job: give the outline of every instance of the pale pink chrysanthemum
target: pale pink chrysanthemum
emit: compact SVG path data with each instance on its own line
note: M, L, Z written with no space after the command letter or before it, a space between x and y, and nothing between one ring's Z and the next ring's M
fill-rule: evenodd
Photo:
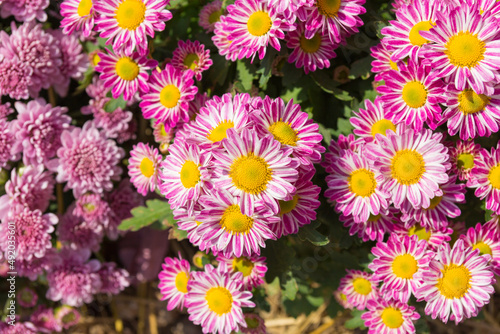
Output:
M39 305L35 311L30 315L30 321L37 327L38 331L44 333L61 332L62 328L61 324L57 321L54 315L54 311L52 308L48 308L44 305Z
M123 108L118 108L111 112L108 112L101 110L94 114L94 123L97 128L101 129L104 134L107 138L115 139L120 144L132 139L136 139L136 123L132 112L121 109Z
M60 13L63 17L61 23L61 27L64 33L68 35L72 34L75 30L79 31L81 30L84 37L88 37L91 35L94 25L94 21L97 14L94 8L94 4L92 0L65 0L60 6Z
M159 167L162 157L157 148L155 148L146 143L139 142L138 144L133 146L133 148L130 152L130 155L128 167L128 173L131 181L138 190L138 192L144 196L149 192L154 192L159 181Z
M47 14L45 10L49 5L49 0L3 0L1 8L1 15L3 19L11 15L13 15L17 21L23 22L27 22L35 20L35 19L41 22L45 22L47 19Z
M220 17L223 13L222 6L222 1L218 0L215 0L210 2L203 6L201 10L200 10L198 23L201 27L205 29L207 33L213 32L215 28L215 24L219 21Z
M416 332L414 322L420 318L420 314L416 312L415 307L399 301L393 300L387 300L380 298L378 299L370 300L367 304L368 311L362 314L361 317L365 322L365 326L368 327L368 334L415 334Z
M128 178L124 178L112 192L106 194L105 199L108 203L111 210L111 213L109 225L105 228L105 232L110 239L115 240L118 236L118 227L122 220L132 217L131 209L144 204L142 195L140 196Z
M8 324L5 320L5 322L0 322L0 332L3 334L36 334L38 333L38 329L30 322L22 322L18 320L12 325Z
M104 234L104 226L98 221L86 221L80 216L73 215L74 207L72 205L62 217L57 229L58 241L72 249L78 250L79 249L89 249L95 252L99 250Z
M16 299L20 306L24 308L32 308L37 304L38 298L36 291L27 286L24 286L17 294Z
M15 264L15 268L19 277L25 277L32 281L36 281L38 277L54 266L55 262L56 264L58 260L54 247L46 250L46 252L44 256L40 258L32 257L31 260L17 260Z
M177 48L173 52L171 63L174 67L182 71L189 69L193 71L195 77L198 81L202 79L202 72L206 71L214 63L210 58L210 50L198 41L196 40L193 42L189 40L183 41L179 40Z
M13 122L7 122L4 118L0 118L0 168L5 168L9 161L13 161L18 159L19 155L12 154L13 150L12 149L16 142L15 132L13 130Z
M175 308L182 310L185 304L186 298L189 292L188 289L188 285L191 278L190 272L191 268L189 262L186 260L181 258L179 253L179 259L175 258L166 257L165 261L162 265L162 269L158 275L159 281L158 287L162 296L160 300L168 300L167 309L169 312Z
M59 308L57 308L54 315L55 315L56 320L64 329L68 329L77 324L80 320L81 316L77 309L67 306L69 305L64 305Z
M11 58L7 57L3 57L0 61L0 96L7 95L11 98L16 100L23 99L27 99L31 96L29 95L36 96L39 90L32 90L33 80L32 82L33 69L28 65L20 61L18 57L16 56Z
M241 272L243 276L242 282L243 284L242 288L251 292L254 287L257 287L264 283L264 276L268 269L266 263L266 257L253 256L249 257L244 256L238 257L226 257L220 254L216 257L220 265L226 265L227 269L226 270L232 275Z
M364 310L369 300L373 300L379 298L379 290L376 283L371 274L358 270L345 270L348 272L340 281L338 290L345 295L347 302L359 310Z
M100 277L101 283L100 293L104 293L108 294L117 295L127 287L130 285L130 276L128 272L124 269L116 267L116 263L112 262L101 263L101 267L97 272Z
M0 120L3 119L8 118L6 117L14 112L13 108L11 108L11 103L9 102L5 102L7 103L0 103Z
M86 193L80 197L76 200L74 208L72 212L73 215L80 217L85 221L91 224L95 224L104 226L104 227L108 226L111 213L111 210L108 203L98 194L90 193Z

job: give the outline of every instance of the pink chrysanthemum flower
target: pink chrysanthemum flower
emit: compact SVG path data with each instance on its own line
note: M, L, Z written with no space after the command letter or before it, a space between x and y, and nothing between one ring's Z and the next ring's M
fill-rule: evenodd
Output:
M240 331L244 334L263 334L267 333L267 332L265 324L265 320L256 313L246 313L244 314L244 318L246 325L246 327L240 327Z
M338 304L344 308L345 309L350 309L350 310L354 309L354 306L348 302L346 296L338 289L333 292L333 295Z
M228 36L228 40L232 41L229 47L229 52L237 52L239 59L248 58L254 59L255 55L258 54L259 59L263 59L266 53L266 50L269 44L279 52L281 48L279 40L285 38L284 32L292 29L291 24L273 7L269 7L264 1L258 0L236 0L235 3L227 7L228 14L226 16L227 21L230 31Z
M15 248L16 260L23 260L30 261L33 257L40 258L44 257L48 249L52 248L51 238L51 234L54 230L53 226L59 222L57 216L51 213L44 214L39 210L33 211L26 207L18 206L13 206L0 226L0 247L6 255L10 245L11 228L14 228L15 244Z
M128 178L124 178L111 193L106 194L105 199L108 203L111 210L111 214L109 224L105 229L106 234L110 239L115 240L118 238L118 227L124 219L130 218L132 217L131 210L138 206L144 205L144 198L138 194L135 188L133 187Z
M482 225L481 223L477 223L475 227L468 228L466 235L459 236L461 240L463 238L465 247L471 247L474 249L479 249L481 255L485 255L490 256L490 263L492 267L492 271L498 276L500 273L500 241L499 236L496 230L492 229L487 225Z
M460 181L466 181L470 178L472 169L475 165L475 161L479 158L479 154L481 147L479 144L475 144L474 141L462 141L458 140L452 144L449 149L450 159L452 165L450 171L453 174L457 174Z
M365 322L365 326L368 327L368 334L415 334L416 332L414 322L420 318L420 314L415 311L415 307L406 304L395 300L390 300L379 299L375 300L370 300L367 305L368 311L361 315L361 317Z
M38 333L38 329L30 322L20 322L19 320L15 320L17 321L12 325L11 325L6 322L0 322L0 332L3 334L36 334Z
M99 250L104 234L104 226L98 221L86 221L80 216L73 215L74 206L70 206L66 213L62 217L57 229L58 241L72 249L78 250L79 249L89 249L95 252Z
M397 63L391 60L392 52L388 51L386 43L380 42L379 44L370 48L371 55L374 59L371 64L372 67L371 72L376 73L374 80L379 81L384 80L385 75L391 70L399 70Z
M124 269L116 267L116 263L112 262L101 263L101 267L97 272L100 277L101 283L100 293L104 293L108 294L117 295L127 287L130 285L130 280L129 273Z
M13 152L12 148L16 143L15 133L13 129L14 122L8 122L4 119L0 117L0 168L6 167L8 162L18 159L18 155L11 153Z
M101 285L101 281L97 272L100 268L100 264L98 260L93 260L87 261L92 253L87 249L72 250L70 249L64 249L60 254L60 259L47 274L48 290L46 294L46 298L53 301L61 301L61 303L71 306L78 307L93 300L93 295L99 292Z
M92 193L86 193L77 199L72 213L76 216L81 217L85 221L91 224L99 224L105 227L108 226L111 213L109 205L100 195Z
M396 13L397 20L389 22L389 26L383 28L381 33L385 36L382 41L390 50L394 50L391 59L394 61L402 60L409 56L413 61L417 61L419 56L421 56L420 51L429 41L420 35L420 31L428 31L434 26L437 19L437 11L446 11L441 5L429 0L415 1L407 5L401 7Z
M220 16L223 14L222 5L222 1L218 0L214 0L203 6L199 14L199 19L198 23L201 27L205 29L207 33L213 32L215 28L215 24L220 20Z
M126 55L131 55L136 47L139 54L144 55L148 54L148 43L147 36L154 37L154 31L163 31L165 28L165 22L172 18L172 13L165 8L169 2L168 0L100 0L94 4L94 10L99 14L95 21L96 25L96 29L100 34L101 38L107 39L106 45L112 44L115 52L123 50Z
M363 22L358 16L367 12L363 6L366 0L341 1L315 0L312 4L301 7L297 13L299 20L305 22L306 30L306 38L311 38L319 31L329 36L330 40L335 44L339 44L351 35L358 32L358 27L362 26Z
M377 87L377 91L381 94L381 98L385 107L388 111L387 115L395 124L404 123L419 132L426 121L430 128L435 129L441 120L441 108L439 104L444 101L444 92L443 84L437 72L433 72L431 66L420 64L409 60L407 65L402 62L399 66L399 71L390 70L385 78L385 85Z
M154 70L149 79L149 93L141 95L141 100L140 105L144 118L148 119L155 118L158 122L163 122L173 128L179 121L189 122L189 113L188 115L189 101L193 100L198 90L194 83L192 70L182 71L174 68L171 64L167 64L164 70L160 72Z
M43 305L39 305L35 311L30 315L30 321L37 327L38 331L42 333L46 333L61 332L62 328L61 324L55 318L54 314L54 310Z
M270 134L285 147L292 149L292 157L296 158L304 165L310 165L321 161L321 155L325 150L321 143L323 137L318 130L318 124L308 118L308 114L301 111L300 105L293 103L293 99L286 103L280 98L273 99L266 96L263 102L259 113L254 113L250 116L255 125L258 135L263 136Z
M44 256L40 258L32 257L31 260L16 260L15 268L17 272L19 277L25 277L32 281L36 281L39 276L43 274L48 270L53 267L54 263L53 261L57 261L54 248L49 248L46 252Z
M351 236L357 233L359 238L360 238L365 242L369 240L375 241L383 241L384 235L392 233L396 225L394 222L396 221L395 214L399 211L391 206L387 209L381 209L378 215L370 215L366 221L356 221L354 215L346 216L342 214L340 215L339 219L343 224L344 227L349 228L349 233Z
M383 210L388 208L389 202L390 194L381 188L384 181L384 176L370 165L369 160L365 158L363 154L356 154L346 150L345 153L333 166L333 173L326 177L328 188L324 195L331 201L336 203L335 210L342 213L347 216L352 215L355 221L360 222L367 221L371 215L376 216Z
M402 207L403 214L401 220L407 224L407 226L412 226L415 222L419 222L422 227L429 227L438 230L448 225L448 219L460 216L462 210L455 204L465 202L465 184L456 184L457 175L450 175L449 181L444 184L440 185L441 195L437 195L431 198L429 206L416 209L409 202L405 202Z
M132 183L137 188L139 193L145 197L148 191L154 192L157 186L159 179L159 166L163 156L158 151L158 149L152 147L146 143L139 142L138 144L133 146L133 150L130 151L130 155L128 167L128 173Z
M477 160L475 160L475 165L472 169L471 173L471 177L467 182L467 187L473 188L477 188L475 191L475 196L482 200L486 198L486 209L491 210L498 214L500 213L500 144L497 144L497 148L491 148L490 153L485 149L481 149Z
M354 128L353 133L362 138L367 142L370 142L374 140L377 133L381 134L385 136L387 129L396 132L396 126L390 119L388 115L388 110L384 106L381 97L377 96L373 102L367 99L364 101L366 110L360 108L358 113L353 112L355 116L348 119Z
M241 197L243 211L253 214L254 204L257 200L262 200L276 213L280 212L278 200L291 201L296 188L292 185L298 178L297 168L300 162L290 157L294 149L288 147L284 147L270 135L259 138L256 132L244 129L239 134L233 129L228 129L226 138L222 140L223 149L213 151L214 161L213 161L215 177L213 181L216 188L229 190L235 196Z
M68 329L72 327L77 324L80 320L81 316L77 309L70 307L66 305L64 305L55 310L55 317L58 322L64 329Z
M97 72L101 72L99 77L104 83L106 87L111 88L113 98L118 98L123 92L124 100L131 100L136 92L146 93L149 91L148 80L149 76L147 71L157 66L157 61L153 59L149 59L135 52L128 56L122 52L113 53L111 50L106 53L98 53L101 59L95 69ZM140 1L138 0L124 0L127 1Z
M419 240L425 240L427 243L429 249L436 252L440 245L451 240L451 235L454 231L449 227L444 227L438 230L433 229L429 227L422 227L419 223L415 223L412 227L408 228L405 227L404 224L394 224L392 232L401 237L403 237L407 235L410 236L416 235Z
M169 153L160 166L160 179L161 183L159 187L161 192L168 200L172 208L178 208L185 205L190 211L201 196L210 185L211 173L209 169L212 158L210 152L202 150L196 145L191 145L184 142L177 142L169 147Z
M345 295L347 302L359 310L365 310L368 301L379 298L379 292L376 281L373 278L371 274L358 270L347 270L347 275L341 278L338 290Z
M62 147L57 150L57 158L52 160L47 163L47 167L51 170L57 172L56 180L59 182L67 182L66 189L72 189L76 198L88 191L100 194L104 191L110 191L113 187L112 181L118 178L121 173L121 169L117 164L124 155L123 149L117 146L115 142L104 137L101 134L93 125L88 122L81 128L75 128L70 131L64 130L61 136Z
M225 56L226 60L236 61L239 55L238 50L233 50L230 48L233 41L228 38L231 31L231 27L228 23L227 16L221 15L219 21L214 24L214 35L212 36L212 40L214 44L217 48L221 56Z
M11 104L12 103L8 102L2 104L0 101L0 120L3 119L8 118L6 117L14 112L13 108L11 108Z
M21 289L18 293L16 297L16 299L20 306L24 308L32 308L36 305L38 300L38 296L36 292L32 289L31 288L26 286Z
M171 63L174 67L182 71L189 69L193 71L195 77L198 81L202 79L202 72L206 71L214 63L210 58L210 49L205 49L205 45L201 44L197 40L193 42L189 40L184 41L180 40L177 48L173 52Z
M235 197L225 190L214 190L209 194L201 196L199 201L203 208L197 219L202 222L198 229L198 233L202 235L207 248L210 248L214 254L222 253L225 257L259 255L261 247L265 247L265 240L272 239L277 239L271 230L271 224L276 224L279 220L267 206L261 201L256 201L255 206L252 206L252 211L242 205L242 201L239 197Z
M94 27L94 21L97 13L94 9L94 5L93 0L65 0L60 6L60 12L63 17L61 23L61 27L64 33L68 35L72 34L75 30L79 31L81 30L84 37L89 37Z
M401 208L404 201L408 201L416 208L429 207L432 198L441 193L439 186L447 182L449 178L447 171L450 167L448 149L440 143L442 135L434 133L430 130L424 130L418 133L409 128L406 132L395 133L389 130L386 136L376 135L376 143L367 144L365 152L367 158L371 160L375 166L385 178L381 186L383 190L391 193L393 203L396 208Z
M185 301L188 294L188 284L191 278L190 271L190 265L188 261L181 258L179 253L179 259L167 257L158 276L160 282L158 286L162 295L161 301L168 299L167 310L170 311L177 307L181 311L184 307Z
M226 257L222 255L217 256L217 261L219 261L219 265L225 264L227 267L226 271L232 275L241 272L243 276L242 280L243 286L241 287L245 290L252 291L253 288L261 285L264 281L264 276L268 269L266 263L266 257L260 257L256 256L248 257L244 256L238 257Z
M222 271L220 266L216 269L210 265L205 265L205 272L201 272L188 282L188 294L186 300L190 321L197 325L201 325L204 333L225 334L229 334L233 331L238 331L240 327L247 327L242 310L243 307L255 307L254 303L250 301L253 293L246 291L242 291L242 273L231 275L227 272Z
M359 152L361 148L365 146L365 141L362 139L356 139L353 134L349 134L347 137L341 134L338 136L338 140L332 139L330 144L324 156L324 160L321 162L321 166L324 167L326 172L332 174L334 171L333 167L344 153L344 150L349 150L355 153Z
M382 285L380 291L384 296L384 298L394 299L404 303L408 303L409 299L421 285L422 272L426 269L431 259L432 253L427 250L427 242L424 240L419 240L417 235L400 237L396 235L392 235L386 243L382 242L378 242L376 246L371 251L376 257L367 267L374 272L373 279L377 281L382 281Z
M190 243L197 247L201 249L206 249L207 247L206 243L202 235L198 233L198 228L203 222L199 221L199 215L201 211L201 206L198 204L196 204L191 213L186 207L181 207L173 211L174 218L177 222L179 229L187 232Z
M105 137L115 139L120 144L132 139L136 139L136 123L132 112L118 108L111 112L106 112L102 110L94 114L94 123L97 128L101 129L105 136Z
M0 61L0 96L7 95L11 98L16 100L23 99L28 99L30 95L36 96L39 90L32 90L33 80L32 82L33 69L28 65L24 63L16 56L12 58L3 57Z
M444 243L430 263L428 269L423 274L423 284L416 294L419 300L426 300L425 313L434 319L438 317L446 324L449 318L457 324L464 319L477 316L479 309L490 301L490 295L494 293L493 284L496 280L489 264L489 257L479 255L479 251L465 246L463 240L457 240L452 249L448 243Z
M164 144L170 144L174 136L173 129L165 125L165 123L161 122L156 122L153 127L154 130L153 133L155 141L156 142L161 145ZM161 148L160 146L160 150L161 152Z
M500 86L496 85L492 94L478 94L470 88L466 88L462 90L455 89L454 84L450 84L447 88L446 93L447 99L446 104L447 108L443 113L441 124L447 121L448 133L453 136L458 132L462 140L472 139L478 136L482 137L490 135L499 131L500 119Z
M494 89L487 84L497 81L499 76L497 72L500 67L500 41L497 37L498 33L498 28L496 24L496 18L492 16L481 16L477 6L460 6L448 13L438 11L436 25L428 31L420 31L421 37L432 42L427 45L428 51L423 54L424 58L432 59L432 66L438 76L453 82L458 90L463 90L469 85L477 94L491 94Z
M54 107L41 98L34 100L30 101L26 104L19 102L15 102L15 107L18 113L13 129L16 135L17 141L13 148L13 154L23 153L23 161L25 165L34 164L43 164L56 155L56 151L61 147L61 135L64 130L70 129L71 118L67 115L67 107Z
M12 14L18 22L27 22L35 20L35 19L41 22L45 22L47 19L47 14L45 11L49 4L49 0L38 0L24 1L8 0L4 0L1 5L1 15L3 19L7 17Z
M295 63L296 68L304 68L305 75L318 69L329 68L330 66L330 60L336 57L334 50L338 46L331 42L327 35L322 34L319 30L312 38L308 39L305 36L305 29L304 24L299 24L296 30L292 31L287 34L287 47L293 50L288 59L288 63Z

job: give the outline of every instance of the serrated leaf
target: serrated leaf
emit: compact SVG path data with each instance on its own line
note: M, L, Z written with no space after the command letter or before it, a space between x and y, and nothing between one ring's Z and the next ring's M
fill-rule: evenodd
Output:
M136 231L144 227L152 224L157 221L164 223L165 221L174 222L173 215L172 211L169 204L165 201L156 199L146 201L146 206L140 206L132 209L131 212L134 217L123 220L121 224L118 227L119 230L127 230Z
M104 108L106 112L110 113L114 111L119 108L124 109L125 109L127 105L127 100L126 102L121 94L119 97L115 99L113 98L108 102L105 104Z
M301 227L298 234L299 238L303 240L308 240L313 244L317 246L323 246L329 243L330 241L327 236L326 236L322 234L316 230L316 227L319 226L319 222L316 224L312 224Z
M237 72L237 78L241 84L244 90L244 92L248 92L251 90L253 81L254 79L254 66L245 61L238 61L236 66Z
M351 330L359 328L361 329L365 329L364 321L365 320L361 319L361 315L366 311L354 310L351 313L352 318L348 320L344 323L344 327Z
M296 281L294 277L289 277L287 281L283 284L283 296L288 299L291 300L295 300L298 290L298 286Z

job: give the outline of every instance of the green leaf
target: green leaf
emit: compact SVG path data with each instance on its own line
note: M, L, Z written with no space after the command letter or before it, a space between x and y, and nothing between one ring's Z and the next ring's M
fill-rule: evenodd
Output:
M367 56L367 57L357 60L352 63L350 67L350 71L349 78L354 79L361 77L364 81L365 80L370 77L371 71L371 63L374 59L370 56Z
M156 199L146 201L146 207L142 206L136 207L131 210L133 217L126 219L122 221L118 228L120 230L127 230L136 231L146 226L153 224L154 222L159 221L165 225L173 224L174 220L172 211L169 204L165 201Z
M236 66L237 72L237 78L243 87L244 88L244 92L248 92L251 90L253 81L254 79L255 67L252 65L247 61L238 61Z
M319 222L301 227L298 234L299 238L303 240L308 240L313 244L317 246L322 246L327 245L330 241L327 236L326 236L322 234L316 230L316 227L320 225L320 223Z
M351 330L359 328L361 329L365 329L366 328L364 325L364 321L365 320L361 319L361 315L366 311L354 310L351 313L352 318L345 322L344 327Z
M117 99L113 99L113 97L109 102L108 101L104 107L105 111L109 113L113 112L118 108L125 109L127 105L127 100L126 102L121 94Z
M288 299L291 300L295 300L297 294L298 288L297 282L296 281L294 277L289 277L289 278L283 285L283 296Z

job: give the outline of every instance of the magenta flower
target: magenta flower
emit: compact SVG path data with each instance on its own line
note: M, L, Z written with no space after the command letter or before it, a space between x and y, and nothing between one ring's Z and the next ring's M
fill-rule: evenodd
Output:
M103 224L99 221L94 221L90 222L84 220L80 217L73 214L74 206L70 206L65 214L62 218L57 230L58 240L72 249L78 250L79 249L89 249L93 251L98 251L104 235L104 231Z
M34 96L38 94L39 89L35 90L32 89L33 81L32 82L33 69L28 65L20 61L18 57L16 56L11 58L5 57L0 61L0 95L7 95L14 99L28 99L30 95Z
M6 167L8 162L11 161L17 160L16 154L12 154L13 150L12 149L16 142L15 135L12 129L13 122L8 122L4 119L0 117L0 168Z
M105 293L114 295L118 294L130 285L130 281L129 274L125 269L116 268L116 263L110 262L105 263L101 263L101 267L97 273L99 274L102 283L100 293Z
M178 43L178 47L173 51L172 61L172 65L176 68L180 70L185 70L189 69L193 71L196 79L198 81L202 79L202 72L207 71L214 62L210 59L210 50L208 49L205 50L205 45L201 44L197 40L193 42L189 40L184 41L180 40Z

